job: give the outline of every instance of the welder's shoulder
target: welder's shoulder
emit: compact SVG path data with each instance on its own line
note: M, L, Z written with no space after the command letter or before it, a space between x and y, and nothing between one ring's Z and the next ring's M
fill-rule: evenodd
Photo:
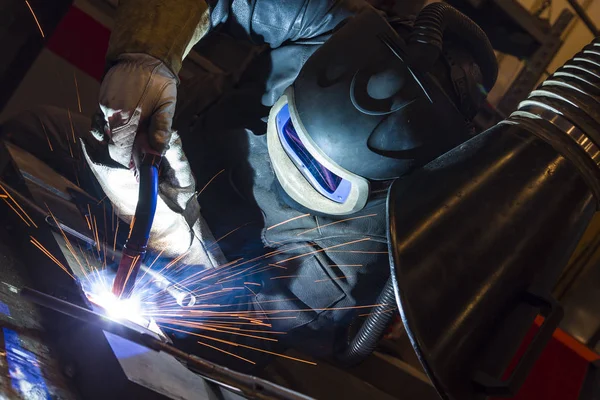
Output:
M365 0L337 0L333 1L313 0L292 0L282 1L260 0L249 2L232 2L228 0L222 0L218 3L225 1L230 4L229 17L243 28L251 38L268 44L272 47L277 47L285 42L312 38L328 33L345 19L369 6Z

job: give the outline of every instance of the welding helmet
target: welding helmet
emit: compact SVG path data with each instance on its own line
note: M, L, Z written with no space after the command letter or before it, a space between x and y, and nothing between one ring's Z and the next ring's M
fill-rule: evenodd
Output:
M355 213L365 206L374 187L397 178L437 157L469 138L471 133L464 114L447 93L437 79L427 72L421 72L411 68L405 42L383 17L372 9L351 19L340 28L307 60L295 81L272 107L268 122L267 140L270 160L285 199L294 207L325 215L342 215Z

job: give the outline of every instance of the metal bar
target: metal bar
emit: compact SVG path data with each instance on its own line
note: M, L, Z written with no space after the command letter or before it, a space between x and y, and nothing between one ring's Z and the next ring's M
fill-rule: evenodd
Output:
M516 109L520 101L524 100L525 98L538 82L562 44L561 37L562 32L567 28L574 15L568 10L563 10L552 27L541 47L536 51L532 57L525 61L525 65L503 97L497 107L498 110L505 115L509 115L512 111Z
M262 379L234 371L184 352L146 333L139 332L110 318L38 291L25 287L19 293L26 299L44 307L51 309L97 327L155 351L162 351L186 363L189 367L202 376L229 390L237 390L249 398L264 400L311 400L311 398Z
M568 2L574 10L577 15L595 37L600 36L600 32L585 10L583 8L576 0L568 0Z

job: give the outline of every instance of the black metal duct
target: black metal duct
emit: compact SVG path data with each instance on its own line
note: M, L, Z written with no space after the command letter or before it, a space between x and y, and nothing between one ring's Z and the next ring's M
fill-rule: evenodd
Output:
M596 39L536 89L508 119L453 150L406 179L397 181L391 188L389 203L392 274L397 302L408 333L419 358L442 397L448 399L469 399L508 395L518 390L562 316L562 310L549 294L595 210L600 186L600 153L597 146L600 140L600 40ZM505 379L500 379L537 314L545 315L544 323L515 370Z

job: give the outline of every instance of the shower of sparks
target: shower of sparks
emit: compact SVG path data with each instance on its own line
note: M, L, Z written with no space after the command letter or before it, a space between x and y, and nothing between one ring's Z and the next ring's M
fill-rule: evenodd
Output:
M36 15L28 1L29 0L25 0L25 2L27 5L35 21L42 36L42 38L45 38L45 36L41 26Z
M307 214L300 215L281 222L271 226L266 229L269 230L270 230L296 220L309 216L311 215L307 213Z
M312 283L314 277L298 275L295 263L280 265L308 256L325 251L355 252L366 253L357 247L346 249L337 249L371 240L367 237L316 250L312 245L304 243L268 251L263 255L249 259L239 258L211 269L201 269L183 278L177 276L185 266L181 263L187 252L172 260L164 258L162 251L152 260L148 268L136 281L134 292L140 307L138 317L144 320L152 320L164 331L179 332L202 339L197 344L249 363L256 363L250 358L236 353L235 349L244 349L284 358L311 365L316 363L272 351L271 346L277 345L280 339L285 338L286 332L276 329L277 321L294 320L302 313L347 310L362 310L369 312L387 304L377 304L317 309L311 308L297 308L286 304L295 302L296 298L284 298L258 301L254 288L263 286L280 279L294 279L313 278L306 281ZM94 245L86 247L69 239L52 212L48 210L63 238L64 246L75 262L73 272L36 239L31 237L31 243L72 278L77 277L84 286L95 288L95 296L111 295L112 280L106 273L109 255L118 258L117 235L119 228L118 217L113 214L107 222L105 207L97 216L88 204L86 219L89 231L85 234ZM195 296L195 304L185 307L180 306L175 295L160 287L155 273L169 281L172 289ZM251 282L251 276L269 272L273 274L261 283ZM362 267L362 264L333 264L328 267ZM277 224L273 228L309 215L305 214ZM0 194L0 198L8 203L10 194ZM225 234L220 240L242 228L245 224ZM30 221L14 208L26 224ZM327 278L314 281L321 282L331 280ZM207 185L219 175L222 171L211 179ZM153 274L146 274L153 267ZM389 304L391 312L395 305ZM282 276L271 276L281 272ZM139 260L133 259L132 266ZM379 254L384 252L365 252ZM339 277L332 280L347 278Z

